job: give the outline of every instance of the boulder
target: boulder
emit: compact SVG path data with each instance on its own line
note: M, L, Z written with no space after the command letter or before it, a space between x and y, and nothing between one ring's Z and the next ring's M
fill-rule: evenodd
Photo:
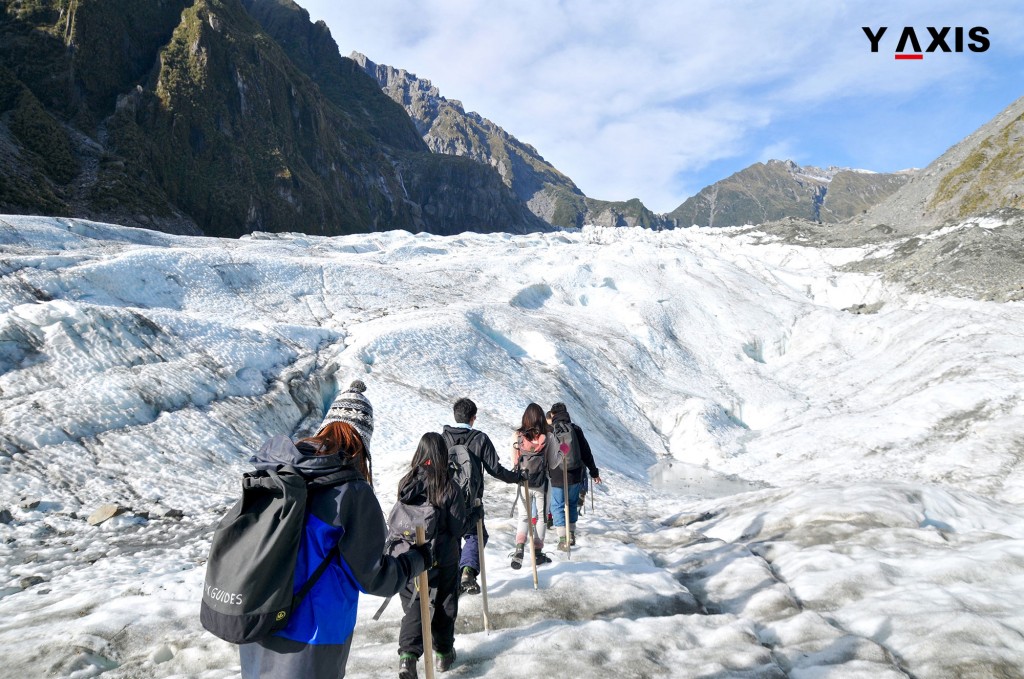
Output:
M129 510L125 507L118 504L104 504L97 509L88 517L87 521L89 525L98 525L108 520Z

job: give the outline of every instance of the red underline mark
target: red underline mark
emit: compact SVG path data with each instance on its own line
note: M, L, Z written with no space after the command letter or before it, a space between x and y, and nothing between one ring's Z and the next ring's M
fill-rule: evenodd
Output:
M894 54L896 60L923 60L923 54Z

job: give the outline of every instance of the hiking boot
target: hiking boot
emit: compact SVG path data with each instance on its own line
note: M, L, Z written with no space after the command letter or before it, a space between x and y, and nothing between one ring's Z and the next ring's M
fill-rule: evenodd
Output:
M477 578L477 571L467 565L463 570L460 587L461 593L473 595L475 594L479 594L481 590Z
M510 554L511 558L511 569L518 570L521 568L524 557L525 544L517 544L514 552Z
M557 550L566 552L569 550L569 546L565 537L559 537L559 541L557 546Z
M417 658L415 655L408 653L403 653L400 658L398 679L417 679Z
M535 554L536 560L536 564L540 565L552 562L552 559L543 552L537 551Z
M574 546L576 545L576 541L575 532L571 530L570 534L569 543L570 546Z
M456 652L454 648L452 650L446 653L442 653L438 651L435 652L436 660L436 668L438 672L446 672L452 667L456 659Z

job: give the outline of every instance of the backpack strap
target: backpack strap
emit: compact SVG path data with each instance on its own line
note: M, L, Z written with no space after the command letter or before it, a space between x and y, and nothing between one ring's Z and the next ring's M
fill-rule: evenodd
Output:
M387 597L374 615L372 620L378 620L381 616L390 603L393 597Z
M479 435L483 433L482 431L470 428L465 428L469 433L468 437L462 445L465 445L469 450L470 446L470 443ZM447 431L443 431L442 436L448 449L455 445L454 437Z
M517 484L517 494L511 508L509 518L513 518L515 514L520 498L522 495L522 483Z
M341 555L337 544L334 544L318 567L293 597L292 604L292 611L296 610L300 604L312 588L324 573L334 558Z
M296 610L300 604L323 574L334 559L340 557L340 550L335 543L328 552L317 568L293 597L292 604L292 610ZM363 478L361 473L351 467L343 470L315 478L307 482L307 489L312 490L321 489L341 485L347 482ZM307 512L310 498L307 494Z

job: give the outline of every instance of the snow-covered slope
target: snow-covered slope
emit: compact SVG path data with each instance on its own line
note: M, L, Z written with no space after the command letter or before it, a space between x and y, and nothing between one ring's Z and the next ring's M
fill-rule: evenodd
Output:
M360 376L375 407L374 466L377 492L386 509L420 435L449 421L453 399L468 394L482 407L478 422L507 458L507 441L526 403L564 401L590 438L608 486L582 524L579 551L541 570L541 591L507 566L514 488L489 484L489 576L494 632L482 633L477 599L462 601L457 676L574 676L600 669L618 676L759 677L1019 677L1024 660L1024 510L1022 306L915 296L834 267L871 254L867 249L824 250L768 242L749 233L585 229L581 234L424 236L398 232L336 238L260 234L237 241L186 238L73 220L2 217L0 229L0 643L5 651L0 676L233 677L239 673L234 649L200 630L196 613L210 528L237 493L237 478L253 448L273 433L307 434L320 420L338 385ZM379 599L364 597L349 676L379 677L394 672L399 606L372 622ZM103 503L119 503L129 511L95 527L84 519Z

